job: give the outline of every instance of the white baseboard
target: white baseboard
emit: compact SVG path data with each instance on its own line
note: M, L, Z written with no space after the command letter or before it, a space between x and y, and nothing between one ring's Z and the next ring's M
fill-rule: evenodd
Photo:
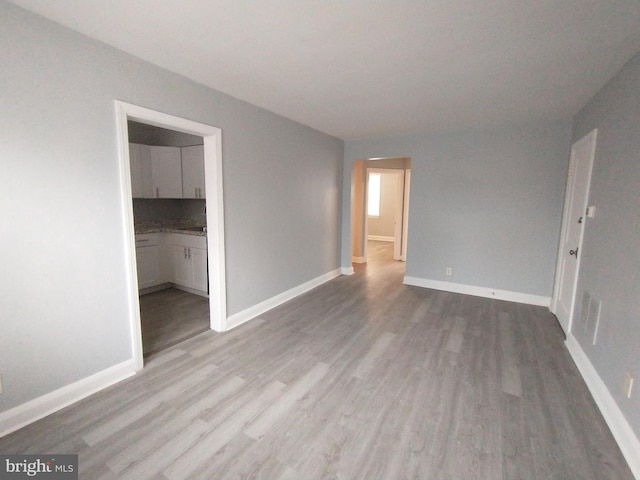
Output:
M372 235L368 235L367 238L369 240L379 241L390 242L394 242L394 240L395 240L393 236L386 236Z
M579 371L582 376L613 435L635 478L640 479L640 441L627 421L615 400L607 387L600 377L575 337L570 332L565 343Z
M488 288L450 282L438 281L409 276L405 276L403 282L404 284L426 288L483 297L539 306L549 307L551 301L550 297L541 296L504 290Z
M135 363L132 359L113 366L54 391L17 406L0 414L0 438L63 408L135 374Z
M352 275L356 272L355 271L352 265L351 267L341 267L340 272L343 275Z
M164 283L150 287L139 289L138 293L139 293L140 296L172 288L173 284L171 283Z
M174 288L206 298L210 298L207 292L195 289L177 284L169 282L161 284L155 286L149 287L143 289L139 289L139 294L140 296L165 290L170 288Z
M341 269L336 269L284 292L242 311L232 315L227 318L226 327L227 331L240 325L275 307L292 299L316 287L341 275Z
M173 288L202 297L206 298L210 298L209 297L208 293L203 291L184 286L176 284L172 284Z
M362 256L360 257L352 257L352 263L357 263L359 264L366 263L366 258Z

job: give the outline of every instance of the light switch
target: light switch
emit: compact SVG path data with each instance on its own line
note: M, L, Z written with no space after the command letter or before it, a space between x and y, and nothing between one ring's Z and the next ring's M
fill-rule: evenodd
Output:
M593 204L592 206L588 206L587 209L586 213L587 217L592 218L596 217L595 216L596 208Z

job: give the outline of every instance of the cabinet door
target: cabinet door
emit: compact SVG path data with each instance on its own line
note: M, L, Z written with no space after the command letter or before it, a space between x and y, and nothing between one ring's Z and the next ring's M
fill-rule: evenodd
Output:
M182 183L181 162L180 149L175 147L150 146L152 186L155 198L182 198Z
M189 250L193 276L193 288L204 292L208 292L207 257L207 251L203 249L191 247Z
M159 284L160 273L159 270L159 245L152 245L154 246L136 247L136 258L138 274L138 288L141 289L151 287Z
M173 267L173 275L172 282L187 287L192 287L192 270L188 256L188 247L180 245L171 245L171 251Z
M182 182L183 198L205 198L204 162L204 148L201 144L196 146L184 147L181 148L182 163Z
M133 198L153 198L153 194L151 172L150 147L145 145L130 143L129 145L132 195Z

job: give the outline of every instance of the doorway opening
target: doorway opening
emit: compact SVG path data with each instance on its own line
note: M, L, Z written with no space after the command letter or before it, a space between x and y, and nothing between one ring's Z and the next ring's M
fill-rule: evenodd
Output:
M221 132L219 128L195 122L116 100L116 112L120 165L121 188L127 258L131 327L132 355L138 371L143 368L144 356L140 310L138 272L136 261L136 245L134 219L131 165L128 122L132 121L140 124L158 127L185 134L202 137L204 162L204 180L206 191L205 207L203 214L206 219L206 238L203 249L194 248L195 254L204 249L206 257L205 277L195 275L208 291L209 327L216 331L224 331L226 327L226 299L222 173ZM185 258L192 258L189 246L184 246Z
M394 261L406 262L411 164L411 158L391 158L359 160L354 162L352 182L352 263L361 264L390 257Z
M204 157L202 137L128 120L128 129L136 251L136 259L144 359L210 329L206 257L206 186L204 180Z

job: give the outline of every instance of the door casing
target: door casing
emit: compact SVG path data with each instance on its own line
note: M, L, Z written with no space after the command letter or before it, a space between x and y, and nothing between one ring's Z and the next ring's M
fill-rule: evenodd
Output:
M120 169L122 206L123 210L126 260L127 264L132 353L137 371L143 368L143 354L136 260L134 223L130 167L128 129L127 120L134 121L203 137L204 149L207 229L207 249L208 253L210 328L221 333L227 329L226 304L226 282L224 232L223 181L222 170L221 128L196 122L135 105L115 100Z

